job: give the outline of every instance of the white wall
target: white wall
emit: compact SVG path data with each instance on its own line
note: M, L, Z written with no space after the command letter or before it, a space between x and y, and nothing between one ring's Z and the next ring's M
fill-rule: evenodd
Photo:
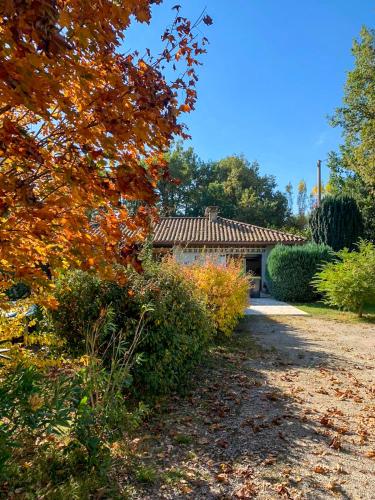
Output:
M186 252L179 250L174 250L173 255L177 262L183 265L188 265L192 264L196 262L203 262L206 260L211 260L221 265L226 265L226 256L218 254L205 254L201 252Z

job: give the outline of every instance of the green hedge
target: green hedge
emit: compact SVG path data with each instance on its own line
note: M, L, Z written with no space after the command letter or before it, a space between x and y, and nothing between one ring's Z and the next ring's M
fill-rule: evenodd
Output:
M186 280L179 268L174 263L147 263L142 275L129 270L126 286L121 286L101 280L97 277L81 271L70 272L61 277L57 284L58 309L52 313L52 327L59 334L68 340L68 345L77 352L83 352L85 334L98 318L102 309L110 305L115 313L114 323L116 329L128 332L130 343L144 305L151 305L151 311L147 313L143 334L143 339L136 352L140 355L140 362L133 367L133 389L138 394L161 394L183 389L193 376L195 366L200 360L214 333L214 326L206 308L204 301L199 295L193 284ZM105 350L105 338L101 340Z
M267 260L267 278L270 288L270 292L276 299L285 301L296 302L306 302L316 300L318 296L311 283L314 276L324 262L332 260L333 256L331 248L326 245L320 245L313 243L309 243L301 246L293 246L277 245L270 253Z

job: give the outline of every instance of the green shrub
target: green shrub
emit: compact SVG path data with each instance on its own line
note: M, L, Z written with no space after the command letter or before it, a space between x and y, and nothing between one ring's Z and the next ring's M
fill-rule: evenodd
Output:
M180 266L170 260L159 264L151 263L145 268L145 272L141 275L133 272L130 281L132 299L138 306L138 310L144 303L151 303L153 310L149 315L144 329L143 340L139 348L142 355L142 362L134 367L134 382L139 391L151 394L159 394L184 389L186 383L192 379L195 367L202 357L214 332L214 326L206 307L204 298L193 284L187 280Z
M206 308L204 299L193 284L186 279L181 269L177 264L170 262L154 263L150 261L144 263L144 272L140 274L129 270L126 285L121 287L80 271L70 272L61 277L57 285L58 310L51 312L53 326L59 334L68 339L70 345L79 351L83 351L84 347L85 332L97 321L103 309L110 306L116 314L113 320L115 330L127 333L130 342L145 305L151 305L151 310L146 314L141 343L137 347L138 361L133 368L134 389L139 393L159 394L181 389L191 377L194 368L201 358L213 333L213 324ZM101 337L102 351L106 351L106 339Z
M313 281L314 286L318 292L323 293L324 297L324 302L330 305L354 312L362 316L363 309L366 304L375 304L375 247L372 243L361 241L358 246L358 251L349 252L347 248L337 253L337 260L327 263L320 272L317 273Z
M126 294L126 289L114 283L101 280L95 275L82 271L77 270L64 273L56 282L56 295L59 305L56 310L51 311L51 315L54 329L67 340L70 348L80 351L84 350L84 341L87 333L94 324L99 318L102 311L110 306L115 313L114 323L120 328L124 326L126 319L127 305L124 301Z
M102 310L98 319L87 334L86 355L67 366L40 369L10 360L0 369L0 489L5 484L10 494L21 487L25 498L65 498L67 492L72 493L73 489L83 493L74 498L92 497L99 491L108 493L108 498L114 498L115 489L111 487L109 472L112 462L110 447L112 443L123 438L124 434L134 430L139 424L147 408L141 404L129 411L124 393L131 382L129 370L133 361L139 327L135 331L133 342L125 346L124 339L116 329L113 321L115 316L111 309ZM111 364L107 367L99 355L100 338L106 338L111 351ZM25 467L26 462L33 465ZM142 319L138 326L143 324Z
M363 222L361 214L355 200L347 196L329 196L324 198L320 206L314 209L310 217L309 223L313 239L316 243L329 245L334 251L338 251L344 248L352 249L359 239L363 234Z
M309 243L301 246L291 246L277 245L270 253L267 260L267 277L271 294L277 299L285 301L298 302L306 302L318 299L318 295L311 284L312 279L321 264L332 259L332 250L327 245L320 245L313 243Z

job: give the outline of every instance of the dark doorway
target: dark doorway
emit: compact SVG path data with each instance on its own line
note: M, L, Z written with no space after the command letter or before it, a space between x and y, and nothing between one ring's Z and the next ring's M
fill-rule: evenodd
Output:
M250 295L252 297L260 297L260 294L262 282L261 278L262 272L262 255L255 255L250 257L246 257L246 273L251 273L252 277L252 281L253 287L251 290Z

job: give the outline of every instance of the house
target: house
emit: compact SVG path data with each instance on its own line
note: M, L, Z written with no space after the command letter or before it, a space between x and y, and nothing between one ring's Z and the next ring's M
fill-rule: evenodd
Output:
M265 228L246 223L224 218L218 215L218 207L207 207L204 216L198 217L162 217L154 227L153 245L155 254L173 253L176 260L185 265L198 261L203 258L214 257L220 263L225 264L228 258L242 259L244 271L253 273L254 279L254 294L259 294L260 290L267 291L266 266L268 256L271 249L278 243L289 245L303 244L306 240L299 236L272 229Z

